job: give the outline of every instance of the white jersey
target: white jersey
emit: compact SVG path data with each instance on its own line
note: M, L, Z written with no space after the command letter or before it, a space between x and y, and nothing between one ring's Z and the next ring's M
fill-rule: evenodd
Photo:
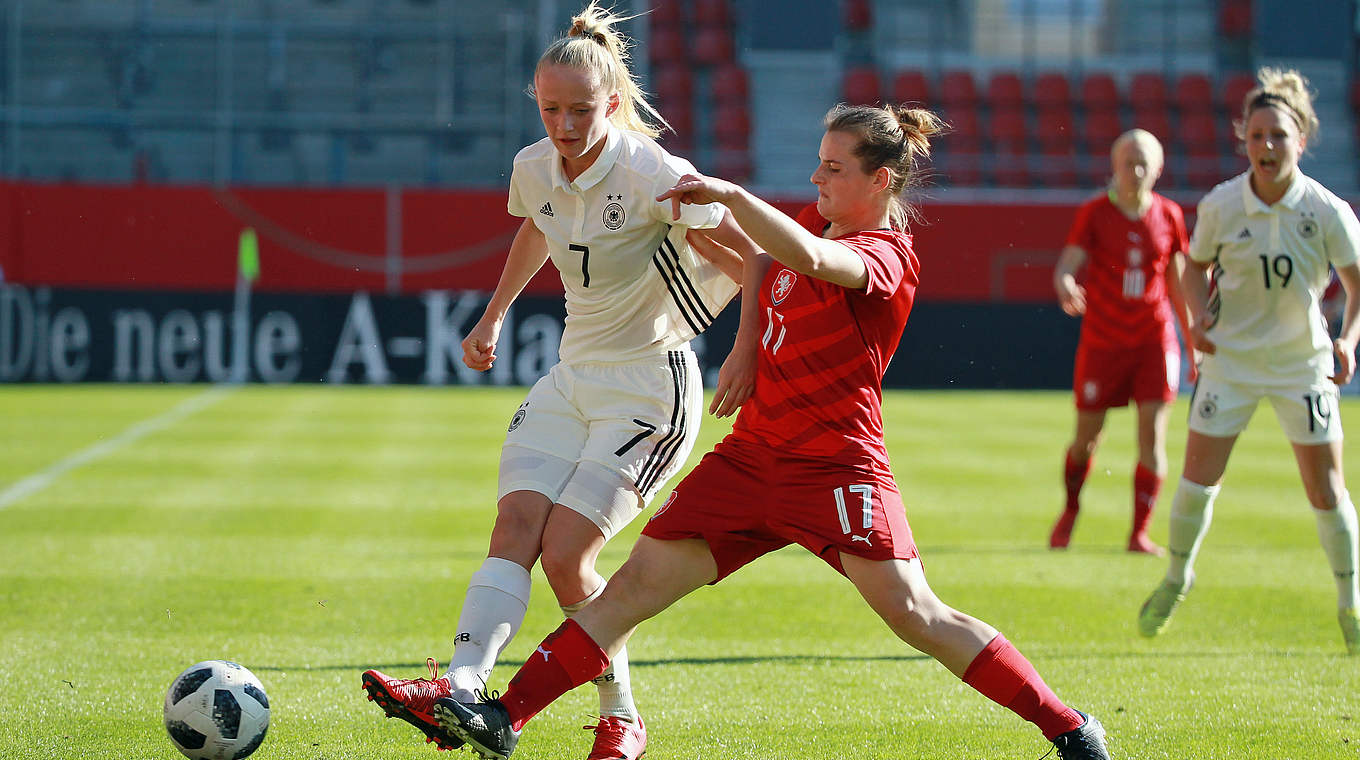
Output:
M566 319L559 352L562 362L629 361L655 356L685 346L691 338L705 330L738 290L740 286L691 250L684 237L687 228L711 229L721 222L724 211L719 204L681 206L681 219L673 221L671 202L657 203L656 196L673 186L682 175L696 172L688 161L670 155L646 135L610 127L602 153L592 166L570 183L565 177L559 153L547 137L523 149L515 156L508 201L509 214L531 218L546 237L550 256L565 287Z
M1332 342L1319 302L1330 277L1329 266L1342 267L1356 262L1360 236L1360 225L1352 208L1314 180L1299 172L1282 200L1268 207L1252 192L1248 172L1219 184L1201 200L1190 246L1190 258L1199 263L1213 262L1209 309L1213 321L1208 333L1218 352L1205 356L1200 370L1206 377L1266 386L1309 385L1333 373Z

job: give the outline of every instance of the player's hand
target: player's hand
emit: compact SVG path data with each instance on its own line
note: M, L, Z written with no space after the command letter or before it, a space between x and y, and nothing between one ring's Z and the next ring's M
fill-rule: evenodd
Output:
M500 326L499 322L487 323L479 321L463 340L461 345L464 351L463 361L469 368L480 371L485 371L490 369L496 358L495 352Z
M1191 345L1194 350L1204 354L1216 354L1216 345L1207 335L1206 329L1201 323L1197 323L1189 328L1190 332L1190 341Z
M1333 347L1336 358L1336 373L1329 378L1338 386L1344 386L1353 378L1356 370L1355 345L1341 338L1333 340Z
M1060 283L1058 289L1059 302L1063 311L1070 316L1082 316L1086 310L1086 290L1069 277Z
M754 345L748 346L738 340L721 366L713 399L709 408L709 413L719 418L730 416L754 393L756 378L756 351Z
M733 249L716 241L704 231L691 228L686 233L686 240L694 251L712 263L722 272L739 285L742 283L742 276L744 263L740 254Z
M679 220L682 204L701 205L711 203L721 203L734 196L740 189L737 185L723 180L702 175L686 174L680 178L672 188L657 196L655 200L659 202L669 199L672 204L672 220Z
M1188 352L1190 362L1187 373L1187 378L1190 383L1195 383L1198 378L1198 366L1201 359L1202 359L1201 352L1190 346Z

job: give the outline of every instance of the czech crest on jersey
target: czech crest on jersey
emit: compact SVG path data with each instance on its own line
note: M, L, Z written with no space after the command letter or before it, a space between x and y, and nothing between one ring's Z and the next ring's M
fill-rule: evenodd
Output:
M777 276L773 284L771 295L774 305L779 305L789 294L792 290L796 282L797 277L796 273L788 269L783 269Z

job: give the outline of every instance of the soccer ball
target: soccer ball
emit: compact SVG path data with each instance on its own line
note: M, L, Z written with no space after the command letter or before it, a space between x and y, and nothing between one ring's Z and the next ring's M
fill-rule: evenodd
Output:
M260 681L248 670L235 662L212 660L198 663L183 671L172 683L165 697L164 722L171 741L182 754L194 760L238 760L251 754L259 747L267 731L270 713L268 700Z

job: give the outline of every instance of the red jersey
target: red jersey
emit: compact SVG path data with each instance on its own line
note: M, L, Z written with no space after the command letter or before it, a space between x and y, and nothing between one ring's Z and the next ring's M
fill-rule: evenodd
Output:
M762 325L754 395L741 407L731 436L761 442L787 455L833 458L838 462L888 466L882 419L882 377L896 349L914 301L919 279L919 263L911 249L911 235L887 229L865 231L835 239L860 255L869 273L865 291L853 290L796 272L775 260L767 273L758 296ZM797 222L819 237L829 224L811 205L798 214Z
M1130 348L1156 342L1174 342L1173 311L1168 298L1165 274L1172 255L1187 250L1189 245L1183 214L1178 204L1154 192L1150 207L1140 220L1130 220L1105 194L1086 202L1079 208L1066 242L1084 249L1088 256L1085 284L1087 295L1081 338L1082 343L1097 348Z

